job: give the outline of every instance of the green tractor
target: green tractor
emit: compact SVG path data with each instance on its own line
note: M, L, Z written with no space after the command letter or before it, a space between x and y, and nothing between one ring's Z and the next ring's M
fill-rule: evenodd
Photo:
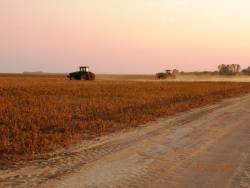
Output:
M76 72L69 73L69 75L67 77L71 80L95 80L95 74L91 72L90 71L89 67L80 67L80 70Z

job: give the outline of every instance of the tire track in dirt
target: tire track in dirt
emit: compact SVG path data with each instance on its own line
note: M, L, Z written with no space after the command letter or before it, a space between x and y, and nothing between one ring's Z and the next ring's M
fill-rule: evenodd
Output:
M242 131L242 127L248 127L245 122L249 122L249 112L246 111L250 101L249 100L243 101L238 104L231 106L211 114L207 118L202 117L180 127L175 127L168 133L165 132L150 139L142 141L134 146L126 149L118 153L114 153L93 164L87 165L80 173L73 176L66 181L59 183L57 187L147 187L188 187L187 183L191 183L189 187L224 187L227 183L227 179L231 177L233 172L222 173L220 174L206 172L203 174L197 174L194 166L195 161L204 160L204 161L217 163L219 159L227 162L233 162L229 157L224 155L223 151L221 153L220 147L214 147L220 144L224 138L229 137L229 146L236 140L230 141L232 134L238 129ZM190 182L191 179L185 179L184 177L194 178L187 175L190 173L198 177L202 180L194 183ZM170 142L164 143L161 142L166 135ZM241 164L236 162L235 168ZM231 155L234 157L242 152ZM183 170L188 174L182 173ZM222 145L224 151L224 145ZM213 181L218 183L217 185Z

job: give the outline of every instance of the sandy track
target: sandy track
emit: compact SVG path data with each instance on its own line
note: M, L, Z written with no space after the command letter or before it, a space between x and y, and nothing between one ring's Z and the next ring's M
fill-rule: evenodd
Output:
M220 103L201 108L169 118L163 118L127 132L123 132L103 137L97 140L88 142L66 150L59 151L32 162L25 164L14 169L6 169L0 170L0 187L75 187L191 187L250 187L250 95L239 98L226 100Z

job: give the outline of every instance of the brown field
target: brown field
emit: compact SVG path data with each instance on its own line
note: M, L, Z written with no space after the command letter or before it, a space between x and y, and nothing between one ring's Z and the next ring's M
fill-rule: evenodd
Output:
M168 81L167 82L171 81L171 82L175 81L182 82L209 82L207 81L216 82L250 82L250 75L231 75L233 76L227 75L219 75L199 74L178 74L176 78L177 79L171 80L172 79L161 80L157 80L155 77L155 75L122 75L100 74L96 76L98 80L109 80L138 81L155 81L160 82L158 81L164 82Z
M216 102L222 99L241 95L250 92L250 83L222 82L142 82L99 79L93 82L77 81L69 81L63 76L40 76L0 75L0 163L13 162L22 159L33 159L36 155L54 150L78 142L79 140L90 139L102 134L140 125L149 121L154 120L159 117L170 115L197 107Z

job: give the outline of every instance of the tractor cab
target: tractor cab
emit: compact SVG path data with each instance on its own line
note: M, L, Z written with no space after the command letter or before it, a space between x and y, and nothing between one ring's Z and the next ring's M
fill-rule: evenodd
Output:
M174 71L171 70L167 70L165 71L167 75L173 74L171 73Z
M69 75L67 77L71 80L94 80L95 78L95 74L91 72L90 73L90 68L86 66L82 66L78 68L80 69L80 70L76 72L69 73Z
M90 71L89 67L80 67L80 72L85 73L86 73Z

